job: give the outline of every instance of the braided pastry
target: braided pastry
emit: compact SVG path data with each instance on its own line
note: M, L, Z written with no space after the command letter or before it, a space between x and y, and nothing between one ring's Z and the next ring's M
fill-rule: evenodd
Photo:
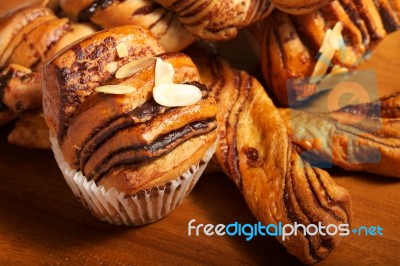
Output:
M253 29L253 33L263 36L257 37L260 47L260 53L262 70L266 83L273 91L279 102L283 104L296 104L327 88L319 87L320 83L327 74L355 69L368 51L372 49L388 34L400 28L399 11L400 1L341 0L332 2L315 12L304 15L289 15L277 10L269 18Z
M258 220L265 224L292 224L296 222L306 225L322 223L323 225L349 223L351 214L351 200L348 192L334 183L332 179L327 172L312 167L306 162L301 159L295 148L291 143L284 122L273 104L258 81L245 72L232 69L225 61L221 61L215 54L206 55L193 52L192 56L199 68L202 80L208 85L217 102L218 110L217 117L219 129L220 140L217 146L216 158L226 174L231 178L242 193L249 207ZM297 236L291 236L284 240L279 239L289 252L305 263L311 264L324 259L341 240L339 236L305 236L299 231Z
M398 148L400 145L399 135L400 107L400 91L372 102L355 105L350 105L330 113L314 113L291 109L281 109L280 111L282 116L286 122L292 141L308 153L302 153L309 159L317 163L332 163L348 170L368 172L380 175L396 177L400 178L400 170L398 166L400 156L400 152Z
M265 17L271 12L272 8L269 0L258 0L236 1L231 0L215 1L198 1L192 0L188 1L178 0L180 1L170 0L157 0L161 5L177 14L179 19L192 34L201 39L217 41L231 39L236 36L239 30Z
M180 51L194 41L194 36L201 39L216 41L226 40L235 37L239 29L243 28L267 16L272 9L269 0L259 0L235 1L229 0L219 1L166 1L134 0L126 1L82 0L78 1L68 0L60 0L61 6L68 16L81 21L85 21L89 20L98 25L104 28L109 28L114 26L130 24L141 25L151 30L153 34L168 51Z
M38 6L21 8L14 12L3 16L0 21L0 68L4 68L0 73L0 125L4 124L17 117L22 113L41 108L42 104L41 79L39 72L41 65L54 55L58 51L72 42L96 31L93 27L89 25L80 23L74 23L66 18L57 18L50 9ZM26 132L32 132L32 136L42 134L33 130L33 129L42 127L43 123L36 123L37 127L32 126L26 129L22 128L25 123L16 123L17 133L10 133L14 136L9 138L15 144L27 147L36 148L49 147L49 141L47 146L41 144L33 138L21 137L19 141L18 136L26 135ZM31 125L44 118L38 114L41 113L36 111L27 117L38 116L29 120Z

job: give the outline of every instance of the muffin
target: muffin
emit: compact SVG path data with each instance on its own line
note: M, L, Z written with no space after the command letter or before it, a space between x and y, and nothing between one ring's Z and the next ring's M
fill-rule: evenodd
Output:
M198 70L189 57L180 53L167 53L147 29L139 26L123 26L98 32L60 51L42 68L43 105L46 122L49 127L53 151L64 176L74 193L87 208L98 218L115 224L142 225L161 219L172 211L192 189L214 152L217 137L216 106L206 87L200 83Z

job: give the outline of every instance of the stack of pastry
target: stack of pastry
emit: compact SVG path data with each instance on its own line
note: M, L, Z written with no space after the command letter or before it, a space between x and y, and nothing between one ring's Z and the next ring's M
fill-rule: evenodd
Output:
M95 31L92 25L71 22L68 18L59 18L49 9L45 7L24 7L12 13L7 14L1 18L0 27L0 66L2 70L0 74L0 126L16 118L20 118L15 128L9 135L9 141L14 144L30 148L49 148L48 132L41 114L42 97L41 88L41 79L39 71L43 63L53 56L57 51L76 40Z
M284 104L296 104L319 92L319 84L330 74L355 68L365 54L389 33L399 28L399 1L344 1L230 0L192 1L142 0L138 1L60 0L60 5L68 18L57 18L50 9L42 7L26 7L3 16L0 23L0 93L0 125L19 117L16 127L8 139L12 142L29 147L49 148L49 128L54 154L66 180L77 197L97 217L115 224L138 225L149 223L163 218L182 202L197 181L214 151L214 144L219 134L215 159L240 190L254 215L263 223L338 224L351 222L351 200L348 192L335 184L327 172L314 168L298 154L306 150L315 150L314 145L302 145L301 138L313 139L316 125L323 123L325 129L323 141L327 142L338 121L356 119L360 110L373 109L383 103L382 130L373 135L362 125L343 128L364 136L365 145L381 151L385 157L381 165L348 165L343 156L333 162L347 169L382 173L382 169L399 160L397 154L386 150L395 142L398 95L367 105L352 106L329 114L296 113L284 108L278 111L259 82L247 73L232 68L212 51L202 52L195 45L188 50L195 60L197 67L185 54L165 52L182 50L195 40L222 41L234 38L240 29L253 25L250 29L260 46L261 65L266 82L278 100ZM291 253L305 263L314 263L325 258L342 239L338 236L306 235L300 233L281 242ZM299 129L306 123L312 128L308 131L291 130L289 120ZM81 21L89 21L106 30L94 33L97 29ZM329 151L321 149L314 157L328 156ZM367 112L368 122L375 121L375 114ZM342 140L336 143L338 151L342 151ZM119 26L135 23L142 26ZM306 136L297 136L302 132L309 132ZM44 115L42 110L42 88Z

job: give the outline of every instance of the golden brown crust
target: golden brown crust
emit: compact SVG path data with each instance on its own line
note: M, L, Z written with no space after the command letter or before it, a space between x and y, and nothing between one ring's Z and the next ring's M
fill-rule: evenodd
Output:
M355 105L351 105L334 112L328 113L319 113L307 112L291 109L281 109L280 112L286 123L289 130L290 136L293 142L305 151L309 159L318 162L332 163L341 167L347 170L368 172L380 175L390 176L400 178L399 162L400 154L398 147L400 147L400 141L398 137L400 116L399 110L400 102L400 93L397 92L393 94L370 103Z
M107 189L113 187L119 191L131 195L143 189L149 189L156 186L164 185L169 181L174 180L183 173L187 171L189 167L196 164L201 161L207 149L215 143L216 135L216 131L213 132L205 136L200 136L185 142L167 154L154 160L137 165L132 166L126 165L116 168L111 172L100 180L98 184L99 186L103 186ZM181 156L184 154L190 154L190 156Z
M27 26L38 18L43 17L52 16L52 13L50 9L39 7L29 7L31 8L26 8L18 11L6 17L1 18L0 23L0 39L2 40L0 44L0 66L4 64L8 58L3 55L6 49L9 44L14 38L20 30Z
M146 27L153 33L167 51L180 51L194 41L194 36L201 39L216 41L228 40L234 38L237 34L239 30L267 16L272 11L272 6L268 0L250 0L238 2L230 0L206 1L196 1L192 0L178 1L161 0L153 1L148 0L140 1L94 1L82 0L78 1L66 0L62 0L61 5L67 14L76 19L83 21L89 20L98 25L104 28L109 28L115 26L132 24Z
M312 167L301 159L291 143L283 121L275 107L258 81L244 72L232 69L225 61L218 60L216 54L206 55L193 53L192 55L199 68L202 81L208 85L216 99L218 108L217 116L220 140L217 146L216 157L227 175L231 178L242 192L245 199L253 214L264 224L276 223L288 224L299 223L307 225L321 223L325 225L334 224L349 223L351 215L351 200L348 191L336 185L327 172ZM341 240L340 236L304 236L300 231L297 236L292 236L280 242L287 248L288 252L307 264L311 264L324 259Z
M43 16L39 17L28 24L22 28L17 32L13 38L9 43L3 53L1 59L1 65L3 65L9 62L10 58L12 55L16 47L25 39L25 41L27 40L26 36L33 30L37 27L46 22L57 18L53 15L46 15L48 16ZM19 56L23 56L23 53L22 55Z
M294 14L303 14L310 13L324 6L330 2L333 0L294 0L296 1L290 0L271 0L271 3L276 7L287 13Z
M20 116L16 123L15 127L8 136L8 143L30 149L50 149L50 143L49 139L48 128L45 122L42 111L36 111L34 112L26 113Z
M90 21L99 26L105 29L125 25L140 25L148 28L159 41L162 46L169 52L174 52L182 50L193 42L194 38L184 27L173 13L153 1L144 0L140 1L109 1L105 2L89 0L60 0L61 6L68 16L79 21Z
M16 5L14 11L9 13L0 19L0 36L1 40L0 47L0 69L2 69L0 76L0 124L5 124L23 113L38 109L42 104L41 78L38 69L40 69L42 64L46 61L58 51L72 42L96 31L92 26L76 23L70 24L70 20L66 18L58 19L49 9L42 7L23 7ZM31 128L34 123L30 123L24 116L23 121L16 124L17 128L11 134L9 138L12 142L22 146L26 143L27 148L35 148L37 143L37 148L41 148L45 147L42 143L48 143L48 134L38 134ZM28 140L29 132L32 132L32 139ZM27 129L23 130L23 125L27 125ZM47 4L48 0L42 3ZM45 139L36 139L42 137Z
M86 23L76 23L72 22L63 36L56 42L51 45L44 55L41 62L40 61L40 65L37 66L38 69L46 62L50 59L59 51L78 40L93 33L97 31L97 30L93 25Z
M42 98L41 85L41 80L38 72L33 72L29 69L19 65L11 64L0 73L0 101L7 109L15 114L19 114L25 111L36 109L41 107Z
M106 65L111 62L116 62L121 66L130 59L156 55L166 51L150 35L149 31L144 28L131 26L125 26L102 31L90 36L82 41L74 44L47 63L43 68L42 76L47 78L43 81L43 103L45 111L48 110L47 122L53 135L57 134L59 140L61 142L72 117L80 103L88 97L93 92L95 88L105 84L108 80L112 79L112 74L106 70ZM130 55L124 58L119 58L116 49L116 45L120 43L125 43Z
M343 49L335 52L327 74L331 72L332 66L339 66L350 70L355 69L362 60L365 54L376 46L387 34L400 28L400 21L397 14L398 10L395 2L385 1L355 0L342 0L333 2L312 13L303 15L289 15L277 10L266 20L253 28L253 33L262 35L262 38L255 38L259 40L262 71L267 84L271 88L279 102L286 105L299 103L320 91L317 83L310 83L309 79L313 72L320 57L319 50L323 42L327 30L333 28L337 22L341 22L343 26L342 34L345 42Z
M149 31L140 26L124 26L99 32L80 41L55 56L43 69L44 110L52 135L56 134L65 159L72 168L82 171L86 178L108 188L115 187L118 191L132 194L143 189L148 189L156 185L162 185L174 179L200 161L206 150L210 148L216 139L216 107L206 88L199 83L199 75L196 67L189 57L178 53L166 53ZM202 99L196 103L187 106L171 108L159 105L153 98L153 89L155 85L155 64L151 64L144 69L125 78L118 79L105 68L109 63L116 64L117 68L129 62L142 58L156 56L173 66L174 72L173 81L177 84L190 84L199 88L202 93ZM132 92L120 95L95 92L96 88L104 85L118 85L131 86L137 89ZM116 48L116 44L126 47L128 55L120 58Z
M201 39L218 41L231 39L236 36L239 30L269 15L272 9L272 7L269 0L255 0L241 1L223 0L213 1L181 0L177 1L173 0L157 0L161 5L175 12L179 19L192 34Z
M8 61L10 63L18 64L23 65L27 67L31 67L43 59L50 46L57 42L60 38L68 32L69 27L69 19L65 18L55 19L47 21L40 25L30 32L24 36L23 40L16 46L13 52Z

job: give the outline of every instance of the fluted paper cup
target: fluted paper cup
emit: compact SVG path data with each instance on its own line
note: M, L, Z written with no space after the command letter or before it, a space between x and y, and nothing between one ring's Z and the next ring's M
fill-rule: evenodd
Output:
M177 177L177 178L162 185L156 186L150 189L142 190L132 195L128 195L113 188L107 190L102 186L97 186L94 181L87 181L86 177L79 171L72 169L65 160L61 150L55 137L50 137L55 158L61 171L67 183L75 195L86 208L95 216L99 219L117 225L142 225L154 222L163 218L173 211L176 207L180 205L185 197L189 194L197 182L215 151L216 145L207 150L204 156L200 162L192 166L184 173Z

